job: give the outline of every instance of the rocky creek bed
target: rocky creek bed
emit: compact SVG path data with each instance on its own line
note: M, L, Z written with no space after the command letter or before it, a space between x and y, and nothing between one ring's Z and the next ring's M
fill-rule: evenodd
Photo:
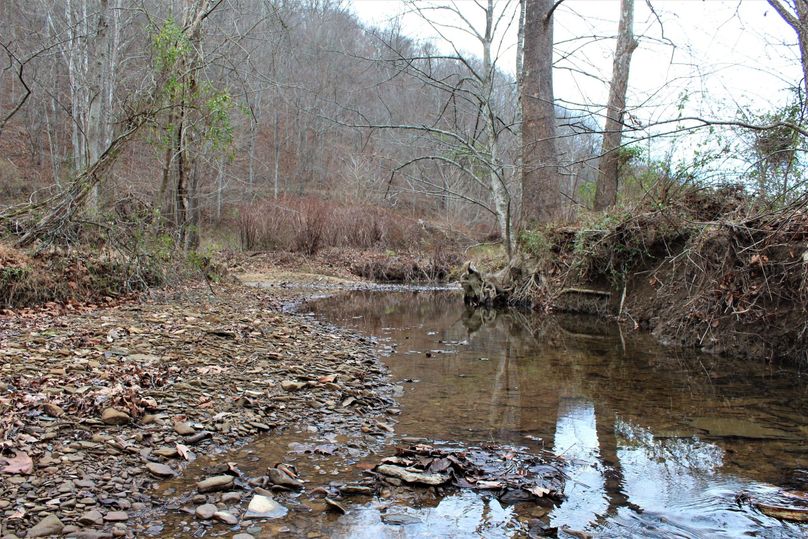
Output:
M217 286L214 293L205 286L197 286L155 299L129 302L106 308L76 309L74 314L51 314L47 309L5 315L0 324L0 538L53 536L90 537L160 535L163 526L157 524L170 508L158 486L179 475L198 455L209 459L263 434L276 435L293 426L311 431L325 429L344 438L389 435L396 412L386 372L366 338L282 310L283 303L312 294L311 290L262 290L240 286ZM294 472L287 469L252 480L242 477L232 465L221 463L207 468L202 483L182 500L194 505L197 518L233 526L250 510L270 511L260 493L285 479L294 482Z

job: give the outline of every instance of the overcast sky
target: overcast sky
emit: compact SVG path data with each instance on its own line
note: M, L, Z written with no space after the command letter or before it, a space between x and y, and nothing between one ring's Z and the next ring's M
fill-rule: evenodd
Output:
M795 34L764 0L651 0L658 17L654 16L645 0L636 0L635 33L641 42L633 57L627 106L642 125L658 119L674 118L683 94L688 96L684 112L714 118L733 118L738 107L763 113L785 104L787 97L784 89L799 83L801 76ZM555 13L555 41L564 52L576 49L569 61L557 63L554 80L556 98L563 103L583 104L594 111L605 103L615 43L613 39L575 39L585 36L615 36L619 11L619 0L566 0ZM402 16L402 32L413 37L433 40L444 50L450 50L429 26L413 14L406 14L406 4L399 0L352 0L353 11L366 23L384 27L397 16ZM507 38L500 65L512 72L514 66L516 30L514 23ZM450 31L447 35L460 49L481 55L479 44L461 33ZM476 24L482 24L481 10L473 0L456 0L456 5Z

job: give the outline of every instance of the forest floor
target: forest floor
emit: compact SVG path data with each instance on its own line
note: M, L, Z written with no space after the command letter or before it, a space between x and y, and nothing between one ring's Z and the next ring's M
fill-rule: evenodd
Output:
M284 306L306 299L318 285L356 284L358 280L277 270L251 278L279 285L264 289L235 284L194 284L95 305L69 304L68 308L51 306L4 312L0 326L0 538L59 535L86 537L159 535L160 529L148 528L165 507L155 489L162 481L180 475L195 455L215 455L243 444L260 434L283 432L293 426L322 427L360 443L363 437L385 436L391 431L392 393L385 370L368 339L287 311ZM208 471L213 485L202 486L189 502L200 507L197 516L231 524L240 520L253 491L272 485L271 477L249 478L225 464ZM306 287L288 288L280 285L293 282Z

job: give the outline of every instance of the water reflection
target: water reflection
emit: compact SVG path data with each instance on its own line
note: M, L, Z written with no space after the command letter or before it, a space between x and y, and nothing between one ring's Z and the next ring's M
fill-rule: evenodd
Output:
M435 507L410 508L403 506L388 507L380 504L371 504L361 507L348 518L340 519L340 523L330 532L330 536L345 538L424 538L428 537L463 538L471 536L489 538L510 536L516 528L513 518L513 508L502 506L496 499L486 499L469 492L463 492L442 499Z
M397 435L470 442L492 441L552 449L570 459L567 500L548 516L552 526L591 531L607 536L664 536L705 537L756 534L801 538L805 529L767 517L735 499L740 492L768 496L805 466L807 454L805 419L808 413L807 387L798 371L769 365L692 355L676 356L638 335L621 335L618 328L590 318L529 316L522 313L464 309L457 294L377 294L361 292L320 301L314 307L321 316L383 339L397 350L388 360L394 379L402 383L401 414ZM381 520L382 509L363 505L353 516L340 519L341 532L347 536L365 526L376 531L366 537L467 536L511 536L511 511L526 520L531 516L529 508L503 508L474 494L464 493L444 499L435 507L409 511L419 524L392 527ZM805 483L788 486L806 489Z
M605 514L608 505L602 464L600 460L600 445L597 432L594 404L586 399L561 397L560 401L553 448L554 452L565 457L569 461L568 478L565 489L566 501L552 512L551 521L554 526L566 525L576 529L585 529L601 515Z

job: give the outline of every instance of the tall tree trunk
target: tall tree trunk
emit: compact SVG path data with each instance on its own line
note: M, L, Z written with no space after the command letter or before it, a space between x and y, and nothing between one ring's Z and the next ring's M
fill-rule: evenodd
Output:
M602 143L594 205L594 210L603 210L615 205L617 199L619 168L619 150L621 145L627 87L628 83L631 57L638 44L633 34L634 0L621 0L621 10L618 31L618 38L614 57L612 78L607 106L607 114Z
M518 180L522 178L523 172L523 161L522 157L523 147L522 118L523 88L524 54L525 16L526 0L519 0L518 6L519 14L517 32L516 67L516 92L517 108L515 121L516 129L515 133L517 154L514 160L513 178ZM520 220L522 193L522 181L514 181L512 189L512 222L516 225Z
M197 155L199 149L200 139L197 126L199 122L198 114L193 113L195 109L193 100L197 99L198 87L198 72L201 68L201 53L202 23L212 3L211 0L189 0L186 4L183 25L184 31L188 37L189 51L178 67L183 85L179 106L178 139L178 168L176 198L177 202L177 220L179 227L179 242L187 252L198 248L199 236L198 232L199 222Z
M552 70L553 48L553 27L552 12L554 4L551 0L526 0L525 17L522 86L522 224L548 222L559 217L561 209L561 180L556 142L556 125L554 108Z
M280 115L278 110L276 109L274 117L273 143L274 145L274 198L277 199L279 195L280 165L281 146L280 141L279 131Z
M109 0L99 0L95 36L91 44L87 47L90 58L88 63L89 95L89 109L87 117L87 145L88 163L95 163L109 144L106 127L108 122L107 97L110 85L109 74L110 45L109 41ZM95 184L89 196L88 205L90 212L95 213L99 210L99 184Z

